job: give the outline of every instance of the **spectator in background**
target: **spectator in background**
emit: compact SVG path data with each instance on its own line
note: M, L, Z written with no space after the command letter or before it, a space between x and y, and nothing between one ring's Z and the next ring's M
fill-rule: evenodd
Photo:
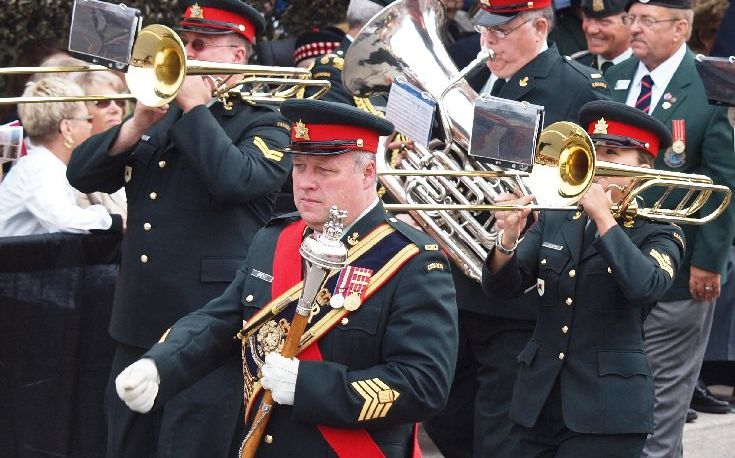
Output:
M630 27L622 21L626 14L625 10L628 0L582 0L582 5L584 10L583 29L587 43L588 49L574 54L571 57L581 63L598 69L604 74L610 67L627 59L633 54L630 45Z
M709 55L714 43L717 32L724 15L728 8L729 4L728 0L699 0L694 8L694 18L692 28L692 34L688 43L691 50L696 54L700 54Z
M96 204L83 209L75 203L74 190L66 179L66 168L74 148L90 136L91 128L91 118L84 102L22 103L18 108L21 121L29 140L28 154L20 159L0 185L0 236L16 236L58 232L83 233L92 230L122 230L122 219L120 215L110 215L104 207ZM56 96L82 96L83 92L79 86L61 78L49 77L29 84L22 96L27 97Z
M120 124L128 112L129 101L124 100L97 100L99 101L86 102L87 108L92 117L91 121L92 127L91 135L95 135ZM121 78L112 72L88 72L84 73L72 73L74 81L81 86L86 95L102 95L106 96L128 93L126 86ZM93 204L101 204L111 212L121 214L125 219L127 215L127 201L124 188L120 189L110 194L99 192L94 192L86 194L77 191L77 203L85 208Z

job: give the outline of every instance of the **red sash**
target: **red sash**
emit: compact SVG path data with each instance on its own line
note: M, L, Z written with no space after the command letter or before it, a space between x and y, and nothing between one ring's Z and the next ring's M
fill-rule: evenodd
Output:
M286 292L289 288L301 281L302 277L302 264L299 251L306 225L302 219L287 226L280 234L275 250L273 269L272 297L275 298ZM317 425L318 430L339 458L381 458L385 456L376 443L365 429L356 430L335 428L322 425ZM304 360L319 361L323 360L317 345L313 344L305 348L300 354L299 359ZM414 443L413 458L421 458L421 453L417 439L416 428L414 428ZM299 262L292 262L297 258Z

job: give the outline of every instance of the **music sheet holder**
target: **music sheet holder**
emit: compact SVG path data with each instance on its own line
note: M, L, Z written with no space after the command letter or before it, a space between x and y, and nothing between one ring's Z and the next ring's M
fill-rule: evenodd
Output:
M696 67L704 84L708 100L711 104L729 106L735 106L735 57L726 58L708 57L698 55L695 61Z
M73 7L68 49L73 56L90 63L104 66L116 70L125 71L129 64L132 52L133 43L142 23L141 11L121 4L112 4L97 0L75 0Z
M542 106L499 98L484 94L475 101L474 118L470 141L470 156L479 161L493 164L505 169L528 171L532 169L536 146L543 124L544 110Z

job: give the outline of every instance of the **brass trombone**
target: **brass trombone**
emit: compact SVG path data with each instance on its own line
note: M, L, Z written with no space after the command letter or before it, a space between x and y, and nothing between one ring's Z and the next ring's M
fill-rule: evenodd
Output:
M120 100L136 100L147 106L155 107L162 106L172 101L181 89L186 75L244 75L233 84L217 80L214 94L229 110L232 106L232 96L251 104L278 103L295 96L303 87L315 87L319 89L311 98L319 98L331 87L328 80L312 80L310 70L294 67L275 67L255 65L231 64L193 60L187 60L185 47L177 34L166 25L148 25L140 31L133 47L131 59L125 78L132 93L108 96L98 95L58 97L22 97L0 98L0 105L9 104L69 101ZM111 71L103 65L62 67L20 67L0 68L0 75L11 74Z
M579 210L575 204L589 188L595 177L633 177L631 185L622 192L622 197L610 208L614 216L629 219L640 217L656 221L700 225L712 221L726 209L731 199L731 191L727 186L713 184L712 180L704 175L678 173L600 161L596 161L594 146L591 139L584 129L572 122L557 122L544 129L540 135L532 172L479 170L378 170L378 176L399 176L410 177L406 186L421 185L421 179L447 179L463 177L489 177L493 178L522 177L539 203L521 206L512 204L489 204L469 205L446 203L425 203L387 204L385 209L393 211L502 211L529 208L533 210ZM722 194L720 205L703 215L694 216L702 209L713 194ZM642 205L642 193L660 188L660 197L651 205ZM664 206L677 190L684 192L683 198L677 196L673 208Z

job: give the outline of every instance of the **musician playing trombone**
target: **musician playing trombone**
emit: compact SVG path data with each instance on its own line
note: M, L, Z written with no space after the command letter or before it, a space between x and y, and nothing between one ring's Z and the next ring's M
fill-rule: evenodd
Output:
M230 111L212 97L212 80L207 76L188 76L175 100L167 107L153 108L137 103L133 116L121 124L91 138L76 150L67 169L70 183L85 193L97 191L113 192L125 185L128 201L129 213L109 332L118 345L111 369L111 383L122 369L140 357L178 319L219 295L233 278L246 255L252 237L270 219L277 193L286 180L290 169L290 158L280 151L288 144L290 126L273 108L236 103ZM165 408L153 415L141 415L128 409L115 394L114 384L107 385L108 457L229 457L229 441L238 413L242 393L231 382L242 374L237 363L223 366L170 401ZM239 0L186 0L181 3L187 7L179 27L187 58L229 64L246 64L252 52L252 42L265 26L261 13ZM236 82L240 76L231 74L227 82Z
M579 201L582 212L543 212L522 240L518 240L529 210L496 213L502 230L483 270L482 286L487 294L516 297L535 284L541 303L532 338L518 356L520 367L513 394L510 416L514 423L510 435L510 456L602 457L639 458L648 434L653 431L653 381L643 345L643 321L656 302L671 286L685 248L682 230L676 225L629 218L614 219L611 205L620 199L633 177L598 178ZM615 102L597 101L586 104L580 111L580 122L586 128L596 146L596 156L600 160L634 166L651 167L660 146L663 151L672 141L671 134L659 121L634 108ZM531 202L533 195L519 199L520 204Z

